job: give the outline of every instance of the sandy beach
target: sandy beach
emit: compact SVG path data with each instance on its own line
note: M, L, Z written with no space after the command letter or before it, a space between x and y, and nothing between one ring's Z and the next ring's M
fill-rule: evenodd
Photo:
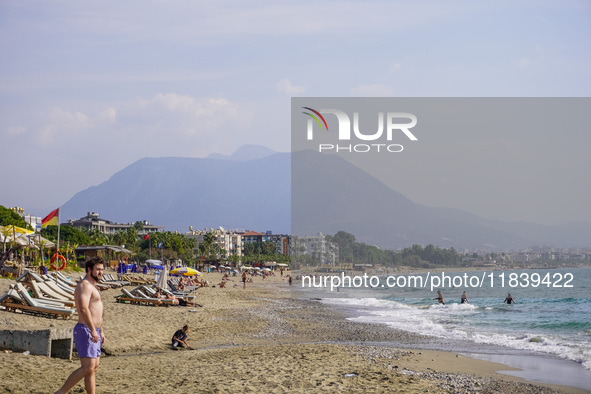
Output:
M315 301L293 299L285 278L276 276L266 281L256 278L243 290L238 278L232 278L227 288L212 287L200 288L197 292L197 301L204 307L156 307L116 303L114 297L122 293L118 288L102 291L105 308L105 342L97 376L97 391L103 393L138 393L142 392L175 393L218 392L394 392L523 392L528 393L585 392L574 388L530 383L495 371L512 369L504 365L470 358L451 352L420 350L419 344L429 342L428 338L390 329L384 326L349 322L341 313ZM14 393L47 393L55 391L80 363L76 357L71 361L37 356L0 352L0 391ZM0 330L44 329L50 327L73 327L77 319L59 320L0 311ZM190 325L189 342L195 349L175 351L170 349L171 335L185 324ZM221 273L205 274L205 279L215 284L220 283ZM0 294L4 294L13 280L0 279ZM401 348L383 347L383 343L403 343ZM80 382L71 392L85 392Z

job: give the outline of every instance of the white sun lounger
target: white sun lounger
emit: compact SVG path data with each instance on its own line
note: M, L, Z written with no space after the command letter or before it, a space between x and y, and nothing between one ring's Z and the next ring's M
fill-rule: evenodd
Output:
M65 297L55 297L50 294L54 292L42 283L38 283L34 281L29 283L29 284L35 295L35 298L40 300L55 301L67 306L71 307L75 306L75 302L72 300L65 299ZM42 286L43 287L47 290L43 290Z

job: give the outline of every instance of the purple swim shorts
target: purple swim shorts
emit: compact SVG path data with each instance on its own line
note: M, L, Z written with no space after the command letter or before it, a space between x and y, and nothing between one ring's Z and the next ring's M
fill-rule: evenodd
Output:
M81 323L77 323L73 331L73 337L76 349L78 353L79 358L96 358L100 357L101 353L101 333L99 328L95 328L99 336L99 340L96 343L92 341L92 336L90 330L86 325Z

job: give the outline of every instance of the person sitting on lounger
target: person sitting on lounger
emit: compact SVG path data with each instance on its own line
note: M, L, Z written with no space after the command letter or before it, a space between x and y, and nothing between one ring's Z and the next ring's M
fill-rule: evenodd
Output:
M166 294L165 298L168 300L173 300L172 305L179 305L179 301L176 296L172 295L174 294L167 293Z
M438 293L438 297L434 298L434 300L438 300L438 303L443 305L445 304L443 295L442 294L440 290L438 290L437 293Z
M186 325L181 329L176 331L173 336L172 339L172 347L174 350L178 350L179 346L181 348L186 346L187 348L191 348L187 341L189 327L190 326Z

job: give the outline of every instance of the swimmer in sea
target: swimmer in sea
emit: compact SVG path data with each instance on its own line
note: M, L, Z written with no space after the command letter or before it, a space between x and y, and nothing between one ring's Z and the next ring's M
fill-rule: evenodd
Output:
M434 300L438 300L438 303L441 304L445 305L444 298L440 290L438 290L437 293L438 293L438 297L434 298Z
M462 304L464 303L468 303L469 305L469 301L468 300L466 291L464 291L461 297L461 302Z
M513 303L516 304L516 302L513 298L509 292L508 295L504 301L504 303L511 304Z

